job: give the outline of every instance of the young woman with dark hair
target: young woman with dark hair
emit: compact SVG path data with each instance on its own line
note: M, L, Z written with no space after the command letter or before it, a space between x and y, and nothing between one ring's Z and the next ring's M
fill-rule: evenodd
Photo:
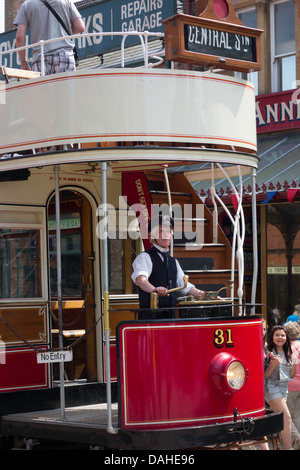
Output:
M267 346L267 356L265 362L265 397L271 409L282 411L284 415L284 428L282 432L283 445L285 450L291 450L291 417L286 402L288 390L288 382L294 377L296 370L296 360L292 353L290 340L283 325L277 325L272 328L269 336Z

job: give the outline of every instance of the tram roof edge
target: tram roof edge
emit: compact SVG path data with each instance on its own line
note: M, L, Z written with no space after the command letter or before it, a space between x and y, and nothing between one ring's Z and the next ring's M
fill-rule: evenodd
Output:
M172 147L142 146L128 147L111 147L97 148L73 149L35 154L23 155L0 159L0 172L22 169L81 163L98 162L109 161L114 169L118 171L136 171L136 161L142 162L142 166L145 170L153 167L162 168L166 165L183 165L194 164L202 162L214 162L247 166L254 168L258 168L259 157L257 154L253 154L227 150L215 149L207 149L195 147Z

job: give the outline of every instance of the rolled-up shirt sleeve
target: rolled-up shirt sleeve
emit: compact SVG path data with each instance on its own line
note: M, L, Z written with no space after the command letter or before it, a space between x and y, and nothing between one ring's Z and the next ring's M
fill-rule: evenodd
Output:
M131 277L134 283L135 282L137 278L141 275L145 276L148 279L152 271L152 261L150 257L146 252L141 252L135 259L132 265L133 268L133 272L131 276Z

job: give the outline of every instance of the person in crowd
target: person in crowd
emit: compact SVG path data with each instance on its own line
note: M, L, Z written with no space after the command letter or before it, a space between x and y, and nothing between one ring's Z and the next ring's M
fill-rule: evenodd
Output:
M29 28L31 35L31 43L33 44L55 38L62 38L69 35L82 33L85 29L85 25L79 12L71 0L25 0L22 4L13 23L17 27L16 40L17 47L24 47L27 29ZM74 55L74 42L67 38L52 42L44 45L44 54L45 75L62 72L73 71L76 67ZM41 48L38 46L33 49L32 58L32 70L41 72ZM22 70L30 70L30 66L26 58L25 50L18 51ZM68 31L62 25L46 5L46 1L52 7L59 16Z
M262 323L263 337L263 352L265 356L267 353L267 323L265 319L262 319Z
M291 316L290 314L287 318L286 322L295 322L299 324L299 317L297 315L293 314Z
M174 222L172 218L166 215L160 214L152 219L149 223L148 229L153 246L148 250L139 254L133 262L133 268L132 279L138 287L140 305L140 309L150 309L151 293L156 292L159 296L159 309L164 309L157 312L151 311L139 311L139 319L164 318L172 318L175 316L172 308L176 306L176 299L179 291L181 295L190 295L204 298L205 294L202 290L198 289L192 284L188 282L184 289L169 294L167 291L174 288L184 286L184 274L177 260L168 254L169 248L173 234Z
M283 412L284 418L284 428L281 434L285 451L291 449L291 416L286 402L288 391L288 382L295 376L296 370L296 359L292 352L289 338L283 325L275 325L269 334L267 346L267 356L265 360L265 397L267 402L272 410L278 410Z
M285 324L286 330L291 342L292 351L296 358L297 362L296 368L296 372L294 378L288 384L287 405L291 415L292 421L291 429L292 435L292 444L293 448L299 450L300 448L300 326L294 321L290 321Z

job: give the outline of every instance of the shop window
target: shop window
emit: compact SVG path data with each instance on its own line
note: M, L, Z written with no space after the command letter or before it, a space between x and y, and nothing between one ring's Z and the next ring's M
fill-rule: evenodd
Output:
M80 197L75 194L64 191L62 197L64 197L61 207L61 218L60 222L61 236L61 259L62 293L63 297L75 297L80 298L83 296L82 287L82 262L81 258L82 254L81 245L81 225L80 202ZM57 262L56 258L57 254L56 243L56 217L54 213L54 200L50 202L49 211L49 220L48 224L49 234L50 281L51 297L57 297Z
M249 9L238 12L238 18L240 19L244 26L253 28L257 29L257 13L255 8L250 8L252 9ZM255 89L256 95L258 92L258 72L254 72L251 74L245 74L247 73L240 74L241 78L247 79L253 82Z
M294 0L289 0L287 1L275 2L271 4L271 55L272 77L272 90L273 92L286 90L294 88L294 83L296 79L296 64L295 41L295 9Z

